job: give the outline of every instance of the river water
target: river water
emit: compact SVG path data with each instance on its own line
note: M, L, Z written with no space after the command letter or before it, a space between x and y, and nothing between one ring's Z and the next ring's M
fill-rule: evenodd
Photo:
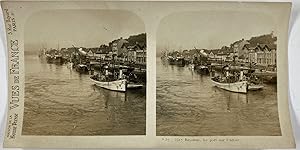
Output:
M48 64L45 60L33 55L25 55L25 104L23 125L22 134L25 135L145 135L146 129L146 89L144 88L137 90L128 91L125 93L116 92L96 87L93 84L89 79L90 75L83 75L78 73L74 70L69 69L68 65L62 65Z
M210 76L200 75L191 70L187 67L178 67L165 64L157 57L157 84L156 119L157 136L175 135L180 136L265 136L274 136L281 135L277 105L277 92L276 85L264 85L264 89L260 91L250 91L246 94L235 93L223 90L213 86L210 81Z

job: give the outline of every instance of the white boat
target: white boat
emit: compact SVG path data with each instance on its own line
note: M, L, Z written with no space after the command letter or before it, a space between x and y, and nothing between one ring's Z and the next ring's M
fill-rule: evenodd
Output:
M92 78L91 79L95 84L95 85L109 90L122 92L126 92L127 86L127 80L125 79L118 80L105 82L106 81L98 81Z
M243 81L231 83L223 83L215 81L212 78L211 80L214 85L215 86L220 88L226 90L239 93L247 93L248 89L248 83L247 81Z
M127 89L134 89L141 88L144 86L142 84L134 83L133 82L129 82L127 85Z
M261 85L249 84L248 87L249 92L250 91L254 91L262 89L264 87Z

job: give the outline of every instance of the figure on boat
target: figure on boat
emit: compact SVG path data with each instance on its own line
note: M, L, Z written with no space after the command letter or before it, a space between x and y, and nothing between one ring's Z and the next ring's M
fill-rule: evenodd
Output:
M92 81L98 86L100 87L114 91L126 92L128 89L132 89L141 88L144 86L142 83L140 83L136 75L133 73L134 69L135 68L123 67L109 67L109 65L104 65L98 74L91 76Z
M214 85L215 86L219 88L233 92L242 93L246 93L250 90L259 90L263 88L263 87L260 82L258 82L255 80L253 79L257 79L254 75L253 77L251 70L247 69L248 68L233 66L235 67L224 66L223 71L220 75L216 76L215 73L215 71L212 72L212 75L211 80Z

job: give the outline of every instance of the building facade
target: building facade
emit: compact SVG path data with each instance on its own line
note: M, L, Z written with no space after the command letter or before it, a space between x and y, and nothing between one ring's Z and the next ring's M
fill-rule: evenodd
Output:
M249 51L249 61L250 63L254 63L261 66L265 66L276 65L276 48L272 48L272 50L268 45L264 45L258 44L255 48Z
M141 49L136 50L136 63L139 64L146 64L147 53L146 52L146 47L144 47Z
M112 50L113 54L114 54L123 58L126 54L127 52L127 47L128 41L124 39L121 37L121 38L117 40L112 43Z
M239 58L243 58L247 55L247 51L248 50L244 49L245 45L251 44L246 40L242 39L243 40L238 41L233 44L233 50L234 56L237 56Z

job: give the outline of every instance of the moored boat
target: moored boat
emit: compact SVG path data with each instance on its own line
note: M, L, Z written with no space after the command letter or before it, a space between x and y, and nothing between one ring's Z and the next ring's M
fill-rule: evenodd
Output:
M175 60L175 64L180 67L184 67L185 65L185 61L183 57L177 57Z
M170 66L171 65L176 65L176 59L173 57L172 56L168 56L167 59L167 60Z
M250 91L254 91L261 90L264 86L262 84L262 79L260 79L255 75L253 74L249 77L248 82L248 90Z
M46 54L45 57L46 55L46 59L47 63L54 64L63 64L64 62L64 61L61 55L54 55Z
M211 80L214 85L215 86L219 88L233 92L242 93L247 93L248 89L248 85L247 81L241 81L237 82L229 83L224 82L223 84L222 82L215 80L217 79L211 78Z
M257 71L253 73L253 74L262 79L263 82L268 83L277 83L277 74L276 72L268 71Z
M168 56L167 60L168 60L169 65L176 65L180 67L184 67L185 65L185 61L183 57L178 57Z
M128 82L127 85L127 89L136 89L144 87L143 86L143 84L140 84L132 82Z
M243 71L240 71L240 74L233 74L229 73L228 67L226 67L222 70L224 70L224 75L221 74L221 76L215 76L215 71L212 71L212 75L211 80L214 86L215 86L222 89L233 92L242 93L247 93L248 91L248 87L249 83L245 76Z
M240 93L246 93L249 91L253 91L260 90L264 87L259 79L253 72L249 72L249 69L243 69L245 68L239 69L231 69L228 67L224 67L223 70L224 72L217 76L215 76L215 71L212 71L212 76L211 81L213 82L214 86L230 91ZM238 75L237 71L241 72ZM246 72L247 74L244 73Z
M80 64L76 65L76 71L80 73L88 73L89 71L88 66L84 64Z
M195 65L194 70L199 73L204 75L208 75L209 73L209 68L207 66L203 65L198 65L200 66L196 66Z
M145 85L141 82L139 82L139 78L137 76L134 72L134 68L132 68L124 66L118 66L114 65L111 67L108 65L104 65L106 66L100 67L102 68L98 74L91 77L92 80L94 81L95 85L103 88L115 91L126 92L127 89L134 89L141 88Z
M139 78L142 76L138 75L137 76L137 72L133 70L136 70L131 68L130 69L126 69L126 72L123 73L126 75L127 83L127 88L130 89L135 89L142 88L144 85L142 81L145 80L147 79L145 79Z
M248 87L249 92L250 91L255 91L260 90L265 86L253 84L249 84Z
M115 68L109 68L108 66L104 66L102 72L100 72L97 74L90 77L90 78L94 83L95 85L109 90L122 92L126 92L127 88L127 79L124 78L123 70L121 69L119 69L119 73L116 72ZM113 69L111 73L109 70L109 69Z
M103 88L114 91L125 92L126 92L127 86L127 81L126 79L114 80L108 81L110 80L98 80L100 79L95 76L93 76L90 78L94 83L95 85L100 87Z

